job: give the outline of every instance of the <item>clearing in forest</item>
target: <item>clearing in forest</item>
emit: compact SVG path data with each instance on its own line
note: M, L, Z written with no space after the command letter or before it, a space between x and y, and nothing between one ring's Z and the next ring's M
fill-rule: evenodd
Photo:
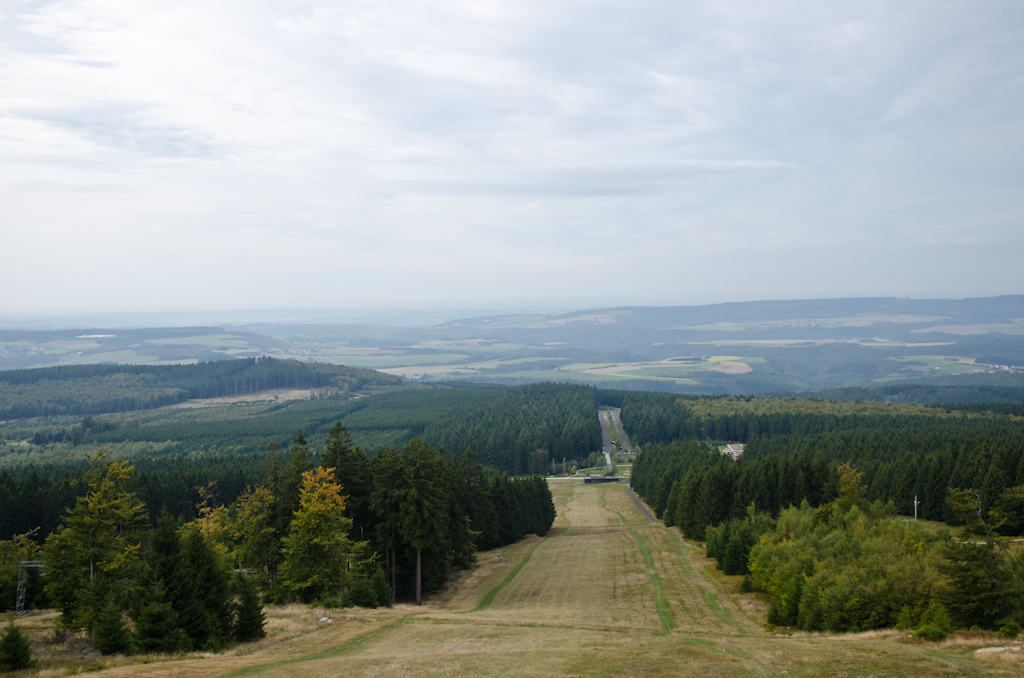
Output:
M885 634L773 636L762 631L704 571L704 561L670 529L649 522L621 485L588 485L578 480L551 483L558 516L550 533L479 555L477 567L421 607L402 605L392 610L332 611L333 624L317 624L322 610L300 606L269 610L271 638L224 653L142 665L117 665L131 660L112 660L104 675L140 678L151 676L350 676L620 676L624 675L797 676L905 676L971 674L998 667L1021 676L1020 666L972 657L971 648L902 644Z

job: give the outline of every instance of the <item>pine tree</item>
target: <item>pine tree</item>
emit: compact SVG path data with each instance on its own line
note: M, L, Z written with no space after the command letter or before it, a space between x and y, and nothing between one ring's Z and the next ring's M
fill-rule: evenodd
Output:
M149 592L149 602L143 605L135 622L135 635L134 639L137 649L142 653L165 653L186 652L193 648L189 637L177 624L177 615L170 602L165 602L163 588L158 582Z
M401 532L404 538L416 551L416 604L420 605L422 601L422 551L443 541L445 525L441 518L441 509L447 500L441 477L437 453L415 437L405 448L404 469L405 489L401 504L402 512Z
M106 584L129 576L141 544L136 541L137 532L146 523L145 506L125 488L133 468L124 460L105 462L106 455L100 451L95 457L86 457L92 466L86 475L87 491L66 514L60 528L48 537L44 551L44 559L49 576L46 588L47 595L61 606L62 616L61 623L72 628L91 628L100 600L95 594L106 589Z
M240 598L234 628L234 639L241 642L249 642L263 638L267 635L264 629L265 617L260 600L259 594L253 581L246 578L240 578L238 584Z
M731 532L725 551L724 566L723 571L728 575L740 575L746 573L746 550L744 541L740 526L737 524Z
M13 617L0 637L0 670L7 671L21 670L35 665L36 661L32 658L31 645L28 639L14 623Z
M113 595L109 595L104 606L99 609L93 627L93 647L104 655L121 654L128 653L130 646L130 637L123 619L123 611L116 601Z

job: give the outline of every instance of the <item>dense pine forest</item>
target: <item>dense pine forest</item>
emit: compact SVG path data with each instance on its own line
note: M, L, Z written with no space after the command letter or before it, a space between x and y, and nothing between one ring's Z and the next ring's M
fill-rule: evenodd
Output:
M443 586L453 571L469 566L477 549L488 549L517 541L527 534L547 534L555 515L550 492L540 476L517 478L487 472L470 451L459 458L414 439L401 450L385 449L371 458L352 444L347 430L338 421L332 428L321 454L313 455L305 438L298 435L284 456L269 453L257 467L259 478L229 502L223 501L216 480L199 487L194 519L174 515L167 505L148 505L137 492L136 469L128 461L91 456L71 504L47 536L37 527L0 544L0 607L13 607L18 560L43 559L47 578L31 577L28 589L28 606L58 606L64 627L90 630L103 652L168 652L218 648L231 639L247 640L262 634L259 612L251 609L257 588L268 602L290 599L373 607L392 604L400 598L420 601L422 593ZM131 638L120 621L124 612L135 622Z
M453 388L441 387L415 388L361 397L335 396L314 400L240 405L221 408L132 412L130 416L87 416L80 418L37 418L0 425L0 433L8 442L6 452L0 437L0 466L40 468L81 458L84 452L103 449L110 454L137 460L168 456L207 457L234 457L259 453L270 443L284 446L300 431L318 448L322 446L334 421L342 418L357 444L372 451L389 446L402 446L414 437L458 453L472 447L483 465L515 475L544 472L555 461L582 459L602 446L594 390L585 386L539 384L521 387Z

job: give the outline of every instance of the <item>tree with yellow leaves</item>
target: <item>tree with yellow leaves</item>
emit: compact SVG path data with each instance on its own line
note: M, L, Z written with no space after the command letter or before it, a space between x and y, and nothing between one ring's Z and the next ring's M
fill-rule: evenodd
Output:
M280 572L287 590L307 601L335 593L341 588L344 556L351 546L348 536L352 521L344 516L345 500L340 485L334 481L334 469L319 467L302 474L299 508L294 514L284 545L285 560Z

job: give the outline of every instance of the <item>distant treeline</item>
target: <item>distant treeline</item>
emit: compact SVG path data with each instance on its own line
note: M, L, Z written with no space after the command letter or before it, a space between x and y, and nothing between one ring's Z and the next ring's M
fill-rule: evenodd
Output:
M42 416L95 414L150 409L188 400L251 394L273 389L294 388L312 389L334 387L348 392L374 386L399 385L401 378L370 370L320 363L307 363L269 358L247 358L182 365L89 365L61 366L0 372L0 420Z
M358 444L372 452L390 446L402 446L414 437L457 453L472 448L485 466L515 475L542 473L551 469L552 462L581 460L602 447L594 390L585 386L546 383L514 388L415 388L351 400L333 399L282 403L266 407L261 414L227 419L208 419L163 417L150 424L139 424L133 417L115 422L108 417L87 417L74 426L37 429L27 439L44 450L47 444L133 445L141 451L146 446L161 447L161 454L217 456L250 455L265 449L268 443L285 444L298 432L305 432L314 447L322 445L334 421L342 418Z
M686 396L630 391L618 398L624 429L635 444L664 443L681 439L694 439L742 442L761 436L790 435L806 435L854 429L890 429L907 427L928 428L958 426L954 421L970 421L969 426L985 428L1004 428L1013 420L1006 416L1019 417L1024 414L1024 404L1003 402L932 405L905 403L889 403L879 400L850 401L751 396Z
M826 400L892 402L911 403L931 405L1012 403L1019 404L1024 403L1024 387L987 385L960 385L952 386L909 384L894 384L877 387L851 387L805 391L770 393L763 394L777 396ZM1004 359L990 358L979 358L977 362L987 364L1015 364Z
M921 416L910 414L837 414L791 412L794 401L782 401L783 411L761 414L741 413L698 416L688 403L676 403L676 409L688 413L679 418L664 417L669 423L683 421L678 441L646 447L633 466L633 485L668 523L680 525L689 536L702 539L706 528L725 520L741 518L750 503L773 514L790 505L798 506L805 498L813 507L830 500L835 494L834 470L840 462L852 464L862 475L868 501L893 502L894 508L903 514L913 514L915 495L919 502L918 515L927 519L951 522L956 519L945 499L950 488L978 491L983 514L1000 506L1007 520L1001 529L1014 535L1024 531L1024 506L1017 506L1010 489L1024 485L1024 426L1017 416ZM699 438L714 432L714 439L747 441L744 456L738 463L720 455L715 446L702 444L684 435L692 429ZM624 405L622 420L636 427L643 417L627 417ZM828 403L807 402L807 407L820 409Z

